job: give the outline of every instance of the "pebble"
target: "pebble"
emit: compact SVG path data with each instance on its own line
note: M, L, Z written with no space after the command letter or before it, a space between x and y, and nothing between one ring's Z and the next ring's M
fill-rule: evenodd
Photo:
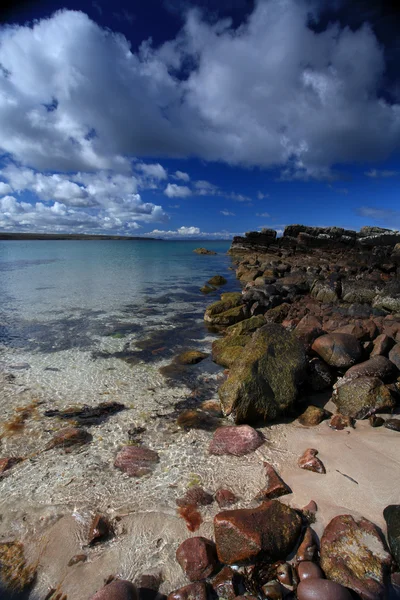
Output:
M131 477L140 477L151 473L156 463L159 463L159 455L154 451L142 446L125 446L117 455L114 464L115 467L121 470Z
M110 522L106 516L100 514L96 514L93 519L90 527L88 539L88 544L91 545L103 541L112 535L113 529Z
M208 590L207 585L203 582L195 582L171 592L168 596L167 600L208 600Z
M266 487L259 492L256 497L257 501L270 500L288 494L293 493L289 486L285 483L275 470L273 466L267 462L264 462L264 465L267 482Z
M375 428L384 425L385 421L383 418L375 415L371 415L369 418L369 422L371 426Z
M315 578L308 578L308 579L301 581L297 589L297 594L298 600L353 600L353 598L349 591L343 586L333 581Z
M317 458L318 450L310 448L308 448L298 460L298 466L303 469L311 471L322 474L325 474L326 472L325 466L319 458Z
M323 579L324 575L320 567L316 563L309 561L303 561L298 564L297 570L300 581L303 581L307 579Z
M304 534L303 540L300 545L297 551L296 558L296 562L308 561L312 561L316 553L317 549L313 534L313 530L309 527L307 527Z

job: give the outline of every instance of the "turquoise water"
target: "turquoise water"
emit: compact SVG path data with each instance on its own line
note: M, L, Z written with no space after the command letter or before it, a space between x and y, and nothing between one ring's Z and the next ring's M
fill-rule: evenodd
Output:
M228 270L230 259L226 254L230 242L151 241L0 241L0 287L1 297L0 320L0 346L3 352L12 347L50 351L64 350L69 348L89 346L94 336L109 335L113 320L123 318L125 328L129 320L132 324L132 331L145 324L151 314L152 323L165 323L170 319L178 319L179 312L188 317L199 318L210 299L198 290L213 274L224 274L230 281L224 289L236 288L232 272ZM219 253L215 256L194 255L193 250L200 244Z

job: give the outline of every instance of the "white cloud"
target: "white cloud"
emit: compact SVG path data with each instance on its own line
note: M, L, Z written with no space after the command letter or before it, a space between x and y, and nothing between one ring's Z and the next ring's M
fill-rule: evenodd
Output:
M110 174L105 172L91 173L76 173L69 176L61 174L45 175L32 170L9 165L0 171L3 178L7 180L9 186L14 192L14 196L6 196L7 200L2 205L9 204L9 214L2 214L1 226L8 229L15 228L31 229L37 231L56 229L59 224L63 230L69 225L74 231L82 227L124 231L139 228L138 222L163 222L167 220L167 216L162 207L151 203L143 202L137 191L137 182L135 178L121 174ZM15 196L26 191L34 192L41 201L33 204L17 200Z
M236 235L244 235L243 231L239 233L234 233L226 231L216 232L203 232L197 227L191 226L189 227L183 226L175 230L166 230L154 229L153 231L143 234L146 236L167 238L165 239L174 238L179 238L222 239L230 239Z
M225 216L235 216L235 213L229 211L225 209L223 210L221 210L220 213Z
M192 191L186 186L180 186L176 184L173 184L169 183L164 191L164 194L170 198L184 198L192 195Z
M4 182L0 181L0 196L7 194L9 194L12 190L12 189L9 184L8 184Z
M271 215L269 213L265 212L263 213L256 213L256 216L259 217L269 218Z
M159 163L155 164L151 164L141 163L136 166L136 168L143 172L147 176L158 180L162 180L167 179L168 175L166 170Z
M266 199L270 197L270 194L266 193L268 194L263 193L259 191L257 195L257 198L260 200Z
M387 170L383 170L371 169L370 171L366 172L365 173L366 176L372 178L385 178L394 177L398 175L400 175L400 171Z
M190 176L186 172L178 171L180 170L176 171L174 176L175 178L183 181L188 182L190 181Z
M0 150L22 165L43 171L80 172L108 170L130 174L132 157L194 157L236 165L282 168L282 179L335 178L332 165L384 159L400 147L400 104L390 104L379 95L385 65L384 54L371 28L366 24L356 31L331 23L326 30L316 33L307 27L310 5L306 0L271 0L258 3L246 22L235 31L228 21L205 23L197 10L188 11L184 27L177 37L157 48L145 41L135 53L124 36L103 29L82 12L63 10L29 25L1 26L0 31ZM60 183L57 188L60 194L73 195L72 189L62 191ZM211 193L204 187L198 187L198 194ZM186 71L184 78L175 75L184 67Z

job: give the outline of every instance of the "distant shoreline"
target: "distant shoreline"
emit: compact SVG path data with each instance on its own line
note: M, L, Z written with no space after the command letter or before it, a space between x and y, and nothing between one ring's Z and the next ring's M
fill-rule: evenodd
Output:
M164 241L160 238L156 238L133 236L104 235L78 234L52 234L30 233L10 233L0 232L0 240L123 240L160 241Z

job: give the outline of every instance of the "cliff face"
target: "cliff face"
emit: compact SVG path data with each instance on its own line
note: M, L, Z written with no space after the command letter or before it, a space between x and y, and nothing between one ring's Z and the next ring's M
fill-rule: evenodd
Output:
M375 248L388 249L384 254L390 254L394 246L400 242L400 232L376 227L364 227L358 232L336 227L321 228L295 224L287 226L281 238L277 238L276 230L270 229L264 229L259 232L247 232L244 237L238 236L234 237L230 250L230 254L255 253L261 253L266 252L270 249L286 249L295 252L305 252L308 248L341 249L352 249L356 251L370 250Z

